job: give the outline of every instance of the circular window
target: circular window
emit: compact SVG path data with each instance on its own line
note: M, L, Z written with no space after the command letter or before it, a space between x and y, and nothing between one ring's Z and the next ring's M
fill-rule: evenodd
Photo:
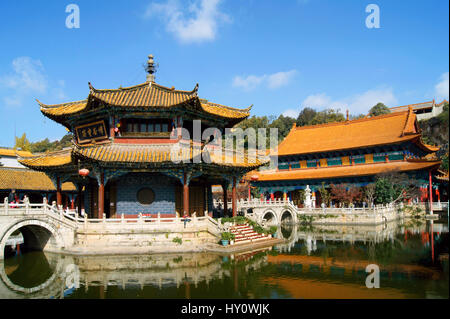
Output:
M143 188L139 190L137 194L137 199L140 204L145 205L149 205L154 202L155 196L154 192L152 189L148 188Z

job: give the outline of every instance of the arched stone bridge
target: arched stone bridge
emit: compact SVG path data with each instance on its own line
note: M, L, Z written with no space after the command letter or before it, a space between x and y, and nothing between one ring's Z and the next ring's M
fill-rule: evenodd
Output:
M262 201L259 199L254 199L250 200L242 200L238 201L238 210L247 217L263 225L272 226L284 224L297 224L298 220L298 209L291 201L287 200L266 201Z
M24 239L24 244L27 249L34 250L44 250L58 252L62 251L66 247L70 247L74 244L75 232L77 227L76 223L68 218L62 210L57 210L55 206L50 206L45 202L42 204L31 204L27 202L24 204L8 204L7 199L0 207L0 260L4 259L5 245L11 235L19 230Z
M250 200L243 200L237 201L238 212L243 215L265 226L278 226L284 224L297 224L303 216L313 217L312 225L317 225L321 224L330 225L336 224L359 225L376 225L395 220L403 216L403 213L399 211L403 204L398 204L378 205L371 208L357 208L353 207L341 208L329 208L325 207L319 208L298 208L293 202L288 199L264 200L255 198ZM214 204L220 206L220 201Z

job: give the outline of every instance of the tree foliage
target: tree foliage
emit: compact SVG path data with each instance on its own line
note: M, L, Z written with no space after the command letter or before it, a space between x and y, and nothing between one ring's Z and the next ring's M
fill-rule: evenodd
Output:
M409 199L420 196L420 191L418 185L418 181L410 177L406 174L402 173L384 173L386 174L381 174L376 178L375 185L375 204L385 204L393 202L397 202L403 200Z
M330 109L326 109L326 110L318 112L311 122L312 125L322 124L336 122L342 122L346 120L346 118L343 113L342 113L338 110Z
M299 114L296 121L297 126L304 126L311 125L312 121L313 120L317 113L314 109L307 107L305 107Z
M346 205L348 205L357 201L361 198L362 193L360 188L343 183L344 184L336 184L338 185L332 184L330 185L331 191L331 198L336 201L337 201Z
M391 113L390 109L382 103L377 103L376 105L372 107L369 111L369 116L377 116Z
M57 140L52 142L47 138L43 140L35 142L30 142L27 138L25 132L20 138L16 137L15 140L15 144L14 149L20 149L25 151L29 151L33 153L41 153L49 151L54 151L61 150L64 148L71 146L72 137L71 133L66 134L61 140Z
M322 182L322 186L319 188L319 192L323 203L325 203L326 206L330 206L331 200L331 196L332 196L329 190L325 188L325 184L326 183Z
M26 133L22 133L24 134L20 137L15 137L15 144L14 148L15 150L19 149L23 151L31 151L31 144L27 138L26 135Z

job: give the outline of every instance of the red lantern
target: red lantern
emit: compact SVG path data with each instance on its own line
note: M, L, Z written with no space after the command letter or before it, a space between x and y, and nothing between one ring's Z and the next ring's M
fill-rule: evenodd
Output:
M252 175L251 178L252 181L257 181L259 178L259 176L257 175Z
M89 175L90 171L88 169L84 168L79 170L79 175L84 177Z

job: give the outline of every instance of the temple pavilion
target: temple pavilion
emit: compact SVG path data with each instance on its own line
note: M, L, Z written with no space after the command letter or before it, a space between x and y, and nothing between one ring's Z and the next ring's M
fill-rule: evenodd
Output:
M328 187L332 184L347 184L355 186L363 186L374 182L376 175L383 173L398 172L405 173L419 181L422 193L422 201L432 195L437 200L440 195L434 174L442 162L436 158L435 153L439 148L422 143L416 115L411 107L405 111L353 120L310 126L296 127L295 123L284 140L279 144L277 153L271 154L278 157L278 168L249 173L246 177L252 180L252 185L259 187L260 191L268 198L291 198L297 205L301 205L300 194L299 190L305 189L308 184L313 193L313 198L316 198L316 206L321 204L320 194L317 190L323 186Z
M44 172L53 182L57 190L57 204L62 205L61 183L71 182L77 187L76 205L79 212L84 209L90 218L100 218L135 217L139 214L155 217L158 213L164 216L187 213L199 216L212 211L212 185L222 185L226 197L229 185L232 193L232 212L236 215L236 185L244 174L264 164L259 159L248 161L246 156L238 161L208 153L205 147L212 138L201 136L195 140L196 123L201 120L201 131L214 127L221 132L247 118L251 108L238 109L210 102L198 97L198 83L192 91L177 90L173 87L165 87L155 82L153 56L149 55L147 67L147 82L135 86L115 89L96 89L89 83L89 93L87 99L55 105L47 105L39 102L41 112L47 117L66 127L73 135L73 146L66 150L22 158L19 163L32 169ZM208 160L197 160L206 156Z

